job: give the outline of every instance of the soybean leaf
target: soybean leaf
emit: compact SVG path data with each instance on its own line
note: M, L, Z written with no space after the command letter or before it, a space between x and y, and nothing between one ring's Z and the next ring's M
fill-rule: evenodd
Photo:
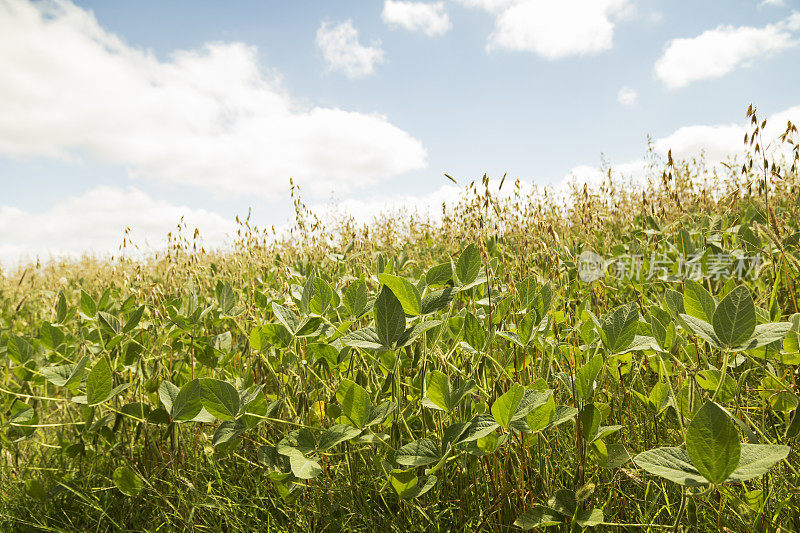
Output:
M638 326L638 310L634 302L617 307L601 319L601 336L606 346L610 353L619 353L626 349L633 342Z
M417 288L404 278L397 276L383 273L378 275L379 282L388 287L396 297L400 303L406 315L413 316L418 316L421 312L421 297Z
M715 403L709 401L697 412L686 430L686 449L692 463L701 474L712 483L717 484L723 483L736 468L739 462L741 451L741 446L735 424L722 408Z
M395 342L404 334L406 321L404 311L400 302L394 294L388 287L384 285L374 304L375 318L375 329L380 342L387 347L393 347Z
M716 309L716 304L712 295L699 283L693 280L686 280L684 284L683 302L685 310L685 314L701 320L708 323L712 323L714 314Z
M760 476L764 474L777 463L787 457L790 451L789 446L762 444L743 444L741 448L741 455L736 469L728 476L728 481L745 481Z
M186 383L173 398L171 403L168 408L166 403L162 397L162 401L170 414L173 420L180 421L186 421L193 420L201 411L203 407L202 394L202 388L199 380L195 379ZM162 386L166 383L174 387L171 383L166 382L162 382Z
M633 460L637 466L650 473L664 478L684 486L692 487L706 485L708 482L692 463L686 451L682 448L664 447L650 450L638 454Z
M734 347L749 339L755 330L756 322L755 306L749 291L745 286L741 285L731 291L718 305L713 315L713 328L718 339L727 347Z
M370 399L367 393L361 386L350 380L344 379L340 384L336 394L336 398L342 409L342 414L346 417L358 428L364 428L368 420L371 404Z
M455 266L455 273L459 286L467 286L476 281L481 267L481 256L478 248L473 242L463 250L458 259Z
M395 452L395 461L399 464L406 466L422 466L436 462L440 459L439 451L435 443L431 439L423 438L403 446Z
M113 387L113 380L111 368L105 357L101 357L89 373L86 384L86 389L87 393L86 398L87 404L91 406L99 404L107 400L111 396Z
M508 428L513 417L516 413L525 393L525 388L518 384L514 384L510 389L493 403L491 410L493 416L496 422L504 428Z
M135 473L125 466L121 466L114 470L112 477L115 485L123 494L130 496L136 496L142 491L142 481Z
M199 380L201 391L201 398L202 406L211 414L221 420L230 420L236 417L239 413L240 401L239 395L235 387L224 381L211 378L203 378Z
M343 292L343 303L352 316L356 318L362 315L366 309L368 297L366 284L363 279L351 282Z
M319 463L300 454L294 454L289 457L291 470L296 477L300 479L312 479L317 477L322 472Z
M527 511L517 518L513 525L524 530L530 530L536 528L557 525L563 523L563 519L560 514L553 510L543 506L538 506Z
M341 443L357 437L361 434L361 429L345 424L338 424L329 428L322 433L319 439L318 449L321 451L325 451Z

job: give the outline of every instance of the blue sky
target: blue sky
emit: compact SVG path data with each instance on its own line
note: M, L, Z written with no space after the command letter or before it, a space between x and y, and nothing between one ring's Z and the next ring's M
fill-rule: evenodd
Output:
M485 173L497 179L506 173L524 183L557 186L570 177L592 179L602 155L622 172L636 174L650 134L658 149L689 157L705 150L713 161L740 149L746 106L754 102L763 116L799 121L800 4L788 0L748 1L563 0L339 1L136 2L126 1L40 2L0 0L0 184L0 260L8 262L24 257L114 250L126 225L140 244L156 248L181 215L200 228L210 246L224 242L234 216L252 208L256 224L281 226L289 220L288 179L293 176L311 206L340 201L362 216L396 204L434 207L455 194L445 172L465 183Z

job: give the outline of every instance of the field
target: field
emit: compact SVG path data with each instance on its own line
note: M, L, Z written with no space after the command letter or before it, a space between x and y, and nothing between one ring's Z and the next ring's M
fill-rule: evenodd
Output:
M509 179L498 188L485 178L472 184L462 202L435 220L403 213L389 214L365 228L348 219L322 223L296 198L297 223L290 236L276 241L244 220L237 241L226 251L205 251L190 228L178 228L165 252L142 259L123 248L118 257L28 265L0 276L0 470L0 530L18 531L514 531L544 527L562 531L800 531L799 415L800 316L798 307L800 211L796 128L782 140L790 159L765 160L757 120L753 115L745 160L720 172L699 161L654 163L649 183L575 188L569 196L526 195Z

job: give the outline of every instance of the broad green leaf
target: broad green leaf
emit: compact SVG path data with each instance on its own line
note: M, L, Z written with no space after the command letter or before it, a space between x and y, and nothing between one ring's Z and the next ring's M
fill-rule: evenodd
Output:
M686 430L686 449L692 463L702 475L712 483L717 484L723 483L736 468L740 459L741 447L735 424L723 409L714 402L706 402L701 409L697 412Z
M165 380L161 382L158 391L158 395L161 402L168 413L172 413L173 403L180 391L180 388L168 381Z
M397 347L404 347L413 343L421 334L442 324L441 320L425 320L417 323L405 330L403 334L397 342Z
M366 349L381 349L383 346L374 328L368 327L363 329L352 332L342 337L341 342L346 346L356 347Z
M435 265L426 271L425 279L427 286L431 286L442 285L451 280L453 275L451 262Z
M367 393L361 386L350 380L344 379L340 384L336 394L336 398L342 409L342 414L346 417L358 428L364 428L368 420L370 414L371 402Z
M665 447L649 450L641 453L634 457L633 461L637 466L650 473L664 478L684 486L692 487L706 485L708 482L692 463L686 451L682 448Z
M291 470L296 477L300 479L314 479L322 472L319 463L300 454L294 454L289 457Z
M142 490L142 480L129 468L125 466L119 466L113 473L113 480L116 487L124 494L128 496L137 496Z
M722 341L718 339L714 330L713 326L709 323L703 320L687 314L679 315L691 329L692 332L696 335L717 348L722 348Z
M538 506L527 511L517 518L513 525L524 530L530 530L536 528L557 525L563 523L564 519L558 512L543 506Z
M172 401L171 405L168 408L165 401L165 406L173 420L180 421L187 421L195 419L201 411L203 407L203 392L199 379L195 379L186 383L179 391ZM169 385L175 386L170 383Z
M737 482L745 481L757 477L761 476L776 464L787 457L790 451L790 447L781 445L757 444L743 444L741 448L741 455L736 469L728 476L728 481Z
M271 306L276 318L292 335L296 334L299 328L300 324L299 318L290 310L274 301Z
M97 305L95 301L89 294L82 290L81 289L81 294L80 305L81 313L86 317L91 319L95 317L97 313Z
M504 428L508 428L511 422L512 418L516 413L519 406L525 394L525 388L518 384L514 384L511 388L494 402L491 408L492 415L497 423Z
M734 347L749 339L755 330L756 322L755 306L749 290L745 286L741 285L730 292L719 304L714 312L712 325L717 338L727 347Z
M455 273L459 286L466 286L471 284L477 279L481 266L481 256L480 251L474 243L471 243L463 250L458 259L455 266Z
M450 392L451 385L448 377L437 369L427 374L428 386L427 384L426 396L423 400L423 404L429 407L446 411L450 410Z
M683 302L686 314L701 320L710 324L713 323L713 318L716 308L716 304L713 297L702 285L693 280L686 280L684 284Z
M445 287L445 288L427 293L421 300L421 314L427 314L435 312L448 306L453 299L455 293L451 287Z
M436 462L441 458L438 448L432 440L424 438L402 446L395 453L395 460L398 464L406 466L422 466Z
M467 312L465 316L464 327L464 341L477 351L481 351L483 350L486 337L486 332L482 323L471 313Z
M602 369L603 363L603 358L601 354L596 354L594 357L579 369L575 378L574 383L575 392L578 399L587 399L592 396L594 389L594 383Z
M754 349L765 346L777 341L781 341L789 333L793 326L791 322L773 322L769 323L756 325L752 334L749 338L739 345L732 348L732 351L741 351Z
M224 421L219 425L212 438L212 446L217 446L229 442L238 437L247 430L247 424L241 419Z
M499 427L491 415L476 415L471 421L469 426L459 440L461 443L470 442L483 438L496 431Z
M338 424L329 428L322 433L319 439L318 449L321 451L326 451L341 443L357 437L361 434L361 429L345 424Z
M604 515L601 509L579 509L576 514L576 521L579 526L584 528L596 526L604 523Z
M404 278L388 274L379 274L378 277L379 282L388 287L396 297L400 303L406 315L413 316L418 316L421 312L421 297L416 287Z
M229 315L233 310L237 301L237 297L229 282L219 282L217 285L215 290L217 301L221 310L224 315Z
M101 357L94 366L87 377L86 386L86 399L88 405L97 405L107 400L111 396L113 387L113 381L112 372L109 364L105 357Z
M638 319L639 313L636 304L632 302L618 307L601 319L601 334L606 346L610 353L618 353L628 348L635 338L638 325Z
M366 309L367 305L368 297L366 284L363 279L351 282L343 292L342 297L343 302L347 309L354 318L356 318L362 315Z
M375 320L375 329L380 342L387 347L393 347L395 342L404 334L406 322L405 315L402 305L394 294L388 287L384 285L374 304Z
M211 378L201 378L199 382L201 389L201 398L202 406L211 414L221 420L230 420L236 417L239 413L240 401L239 395L235 387L224 381Z

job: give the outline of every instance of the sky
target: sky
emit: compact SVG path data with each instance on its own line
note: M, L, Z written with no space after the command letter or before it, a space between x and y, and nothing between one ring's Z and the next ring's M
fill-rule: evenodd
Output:
M702 153L715 162L742 151L746 108L752 102L776 133L789 119L800 124L800 0L611 0L271 1L50 1L0 0L0 265L37 258L114 253L126 232L144 250L157 250L182 216L189 230L198 227L207 247L224 246L236 231L235 216L251 214L251 223L282 228L292 220L290 177L313 210L344 209L363 221L397 205L432 213L458 196L460 187L485 173L496 182L505 174L525 187L559 187L569 180L596 180L603 160L622 175L640 173L649 135L658 154L691 157Z

